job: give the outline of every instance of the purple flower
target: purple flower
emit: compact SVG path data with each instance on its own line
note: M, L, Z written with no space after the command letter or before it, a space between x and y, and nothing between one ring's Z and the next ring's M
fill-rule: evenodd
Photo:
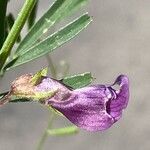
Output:
M90 131L99 131L107 129L110 127L117 121L121 118L123 109L125 109L127 106L129 98L129 84L128 77L124 75L120 75L113 84L108 86L106 85L95 85L82 88L74 90L69 89L69 88L60 82L56 80L52 79L48 77L43 78L40 84L36 86L36 91L45 91L54 90L56 91L54 95L48 98L45 102L46 105L49 105L59 111L74 124L79 127ZM115 89L114 86L115 86L118 85L120 89Z
M74 124L79 127L91 131L99 131L107 129L113 125L117 121L121 118L123 109L125 109L127 106L129 98L129 84L128 77L124 75L119 75L113 85L94 85L74 90L69 87L65 85L60 81L45 76L45 69L33 75L29 74L21 76L15 80L12 84L10 93L18 97L25 98L33 99L52 107L60 112ZM118 89L115 88L116 85L118 85Z

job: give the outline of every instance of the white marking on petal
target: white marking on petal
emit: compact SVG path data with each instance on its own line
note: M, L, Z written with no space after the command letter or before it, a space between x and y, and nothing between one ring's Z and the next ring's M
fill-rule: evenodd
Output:
M120 90L117 90L115 91L117 95L118 94L120 93Z
M108 94L107 97L109 99L113 96L110 94Z

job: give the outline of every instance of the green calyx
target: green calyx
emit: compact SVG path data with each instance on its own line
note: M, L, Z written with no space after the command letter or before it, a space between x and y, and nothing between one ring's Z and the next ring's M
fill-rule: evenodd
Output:
M45 68L39 71L35 74L33 76L31 80L32 85L36 85L37 84L41 81L42 77L47 75L48 69L49 68Z
M51 90L53 91L43 92L39 92L35 93L35 96L34 94L33 99L38 100L47 100L47 98L51 98L52 97L56 94L57 90Z
M43 101L47 100L47 99L52 97L56 94L57 90L52 90L54 91L42 92L37 92L33 94L29 95L31 94L26 95L28 94L20 94L14 95L13 93L12 98L13 99L17 98L18 99L23 99L21 98L25 99L24 98L35 101Z

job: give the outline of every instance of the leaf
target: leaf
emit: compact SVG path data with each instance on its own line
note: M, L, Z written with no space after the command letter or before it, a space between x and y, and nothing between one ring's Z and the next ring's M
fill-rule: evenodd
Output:
M25 52L36 43L39 42L41 36L47 32L49 28L56 24L57 23L65 18L65 17L70 15L77 10L82 6L86 4L87 2L87 0L56 0L52 6L50 8L40 19L33 27L20 44L16 51L17 55L19 55Z
M84 74L80 74L64 78L63 80L62 78L62 82L66 85L72 87L74 89L80 88L88 85L93 81L93 77L92 77L91 73L82 73Z
M4 72L12 66L13 66L18 58L19 57L17 57L13 59L7 63L6 64L2 70Z
M47 133L50 135L55 136L59 136L70 135L75 134L79 132L79 129L75 126L70 126L68 127L63 128L53 129L47 130Z
M87 27L88 24L92 21L88 14L86 14L82 16L62 29L50 36L46 39L34 46L29 49L19 57L18 58L12 67L15 67L23 64L35 59L44 55L48 53L53 51L55 49L59 47L76 36L77 34Z

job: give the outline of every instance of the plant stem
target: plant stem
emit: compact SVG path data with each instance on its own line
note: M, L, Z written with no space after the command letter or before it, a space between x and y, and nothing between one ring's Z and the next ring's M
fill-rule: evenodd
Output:
M19 34L25 23L33 8L37 0L26 0L24 5L23 6L23 7L18 16L13 26L4 43L1 50L0 59L0 71L3 67L3 66L5 63L7 59L7 58L10 54L12 48L19 35Z
M42 150L43 147L48 136L48 132L46 131L52 127L52 125L55 115L54 113L50 114L50 118L49 118L48 125L43 134L37 147L37 150ZM49 110L50 111L50 110ZM51 113L51 112L50 113Z
M52 77L54 77L56 80L57 76L57 73L54 65L50 55L46 55L46 57L48 61L49 66Z
M5 30L6 32L5 28L5 24L6 22L5 21L6 17L6 13L8 0L0 0L0 23L1 21L0 29L0 50L2 46L5 39Z
M42 150L43 147L47 138L48 138L48 135L47 130L49 130L52 126L53 120L54 122L55 114L50 110L49 109L50 115L52 117L49 118L48 125L43 134L38 144L37 149L38 150ZM47 58L50 69L52 76L52 77L56 78L57 76L56 70L52 60L50 56L51 55L46 55L46 59Z

